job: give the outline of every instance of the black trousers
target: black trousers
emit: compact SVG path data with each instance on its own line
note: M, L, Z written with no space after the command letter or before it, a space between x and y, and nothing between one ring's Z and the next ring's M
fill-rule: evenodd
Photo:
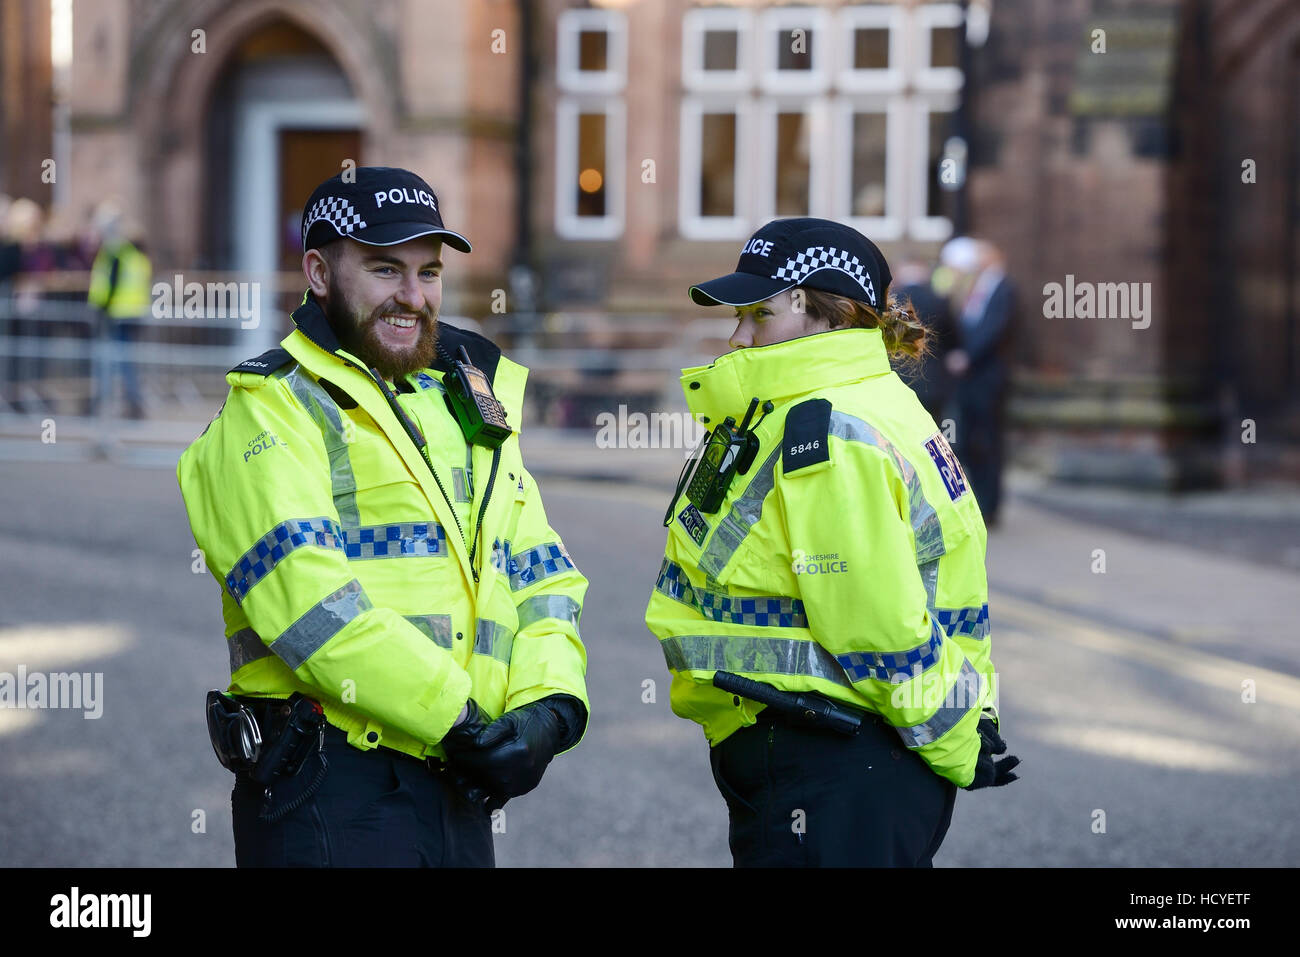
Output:
M851 738L835 732L795 727L764 712L757 724L737 731L710 751L714 779L727 804L730 818L729 842L735 866L867 866L930 867L950 825L957 787L934 773L879 716L871 716L857 736Z
M412 867L495 867L490 815L466 802L445 772L432 772L424 762L386 748L362 751L348 744L345 733L327 724L322 767L312 758L296 778L274 782L271 808L280 809L298 805L272 824L257 818L263 803L263 789L244 775L238 775L231 795L237 867L407 866ZM318 789L304 801L302 797L323 769Z
M1006 381L998 374L989 372L964 380L958 392L961 421L954 450L966 472L986 523L997 521L1002 497L1002 475L1005 458L1004 426L1007 395Z

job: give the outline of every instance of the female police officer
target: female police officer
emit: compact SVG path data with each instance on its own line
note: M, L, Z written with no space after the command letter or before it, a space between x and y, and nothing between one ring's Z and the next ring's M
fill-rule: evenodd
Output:
M730 811L730 848L736 865L929 865L949 826L957 787L1000 785L1014 780L1015 757L992 761L1007 748L998 736L984 566L986 531L965 475L935 422L890 367L890 356L918 356L924 350L924 327L889 295L890 272L879 250L857 231L822 219L787 219L768 223L746 243L735 272L690 288L696 304L734 306L739 322L728 353L708 366L683 370L682 382L691 412L714 433L671 505L666 553L645 617L672 671L673 712L700 723L710 744L713 775ZM763 683L740 695L714 686L730 675ZM757 702L773 692L800 696L797 708Z

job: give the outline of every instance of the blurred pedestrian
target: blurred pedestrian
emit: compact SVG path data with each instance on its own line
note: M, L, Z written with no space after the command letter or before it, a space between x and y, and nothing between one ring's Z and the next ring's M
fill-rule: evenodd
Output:
M97 214L97 224L102 243L92 265L88 303L99 311L101 359L95 385L91 414L103 413L111 400L116 376L122 377L126 395L128 418L144 418L145 410L131 350L138 325L150 309L152 269L139 228L127 221L121 212L112 206L105 206Z
M972 247L961 247L948 261L969 276L968 287L958 311L958 329L961 345L945 358L948 369L957 379L958 424L954 449L967 471L988 527L998 526L1004 458L1004 424L1009 375L1011 336L1015 305L1014 289L1005 269L1005 257L994 244L978 239Z
M954 393L955 381L945 363L946 355L957 346L958 337L947 298L933 288L931 269L918 260L908 260L899 264L895 272L896 294L901 301L910 302L913 310L926 329L927 352L914 369L902 366L896 371L916 393L925 409L938 424L945 418L945 410Z
M33 280L44 268L45 262L40 241L44 213L39 205L31 199L20 197L7 205L3 223L3 244L0 248L0 310L7 314L7 333L16 344L20 340L24 345L38 333L40 323L35 315L39 301L38 284ZM22 393L27 390L27 384L37 379L43 370L43 359L39 356L22 355L15 350L8 358L7 387L12 407L18 411L36 411L27 408Z

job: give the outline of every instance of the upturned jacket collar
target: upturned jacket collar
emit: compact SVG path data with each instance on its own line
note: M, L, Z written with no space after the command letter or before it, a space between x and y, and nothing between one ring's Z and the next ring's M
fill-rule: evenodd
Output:
M490 382L494 382L501 355L500 348L483 336L439 321L438 326L439 339L451 356L457 355L459 347L463 345L469 354L472 364L484 372ZM296 327L307 338L323 350L339 355L359 364L358 358L343 350L319 303L309 289L305 294L302 302L291 315ZM431 367L445 373L452 369L439 354Z
M739 349L721 356L710 365L684 369L680 380L690 411L708 425L718 424L727 414L741 419L751 399L781 401L820 390L827 387L887 374L892 371L879 329L852 328L825 332L764 346Z

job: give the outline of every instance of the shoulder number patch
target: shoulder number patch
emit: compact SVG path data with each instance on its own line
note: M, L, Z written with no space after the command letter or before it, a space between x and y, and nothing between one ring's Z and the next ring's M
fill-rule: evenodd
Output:
M228 372L253 373L267 376L293 359L289 352L281 347L277 347L267 351L256 357L245 360L228 371Z
M825 399L810 399L792 408L786 416L782 448L782 465L784 474L829 460L829 431L831 411L831 402Z
M935 433L924 445L944 481L950 499L956 500L968 491L968 483L956 455L946 441L941 433Z

